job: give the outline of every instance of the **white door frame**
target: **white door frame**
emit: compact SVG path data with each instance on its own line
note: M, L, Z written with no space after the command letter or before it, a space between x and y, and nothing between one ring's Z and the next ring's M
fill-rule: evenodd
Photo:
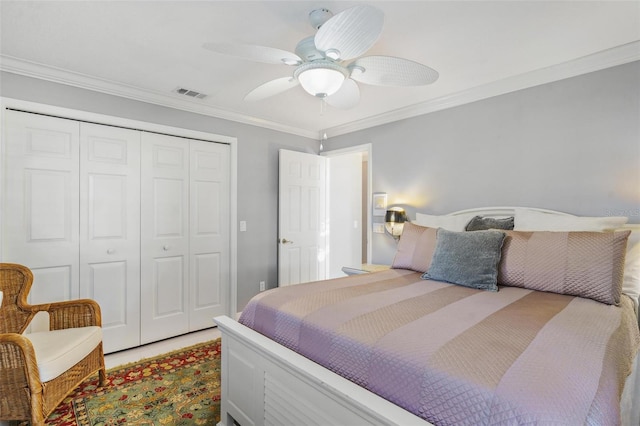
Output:
M14 109L33 113L37 113L82 121L94 122L100 124L109 125L178 136L212 142L225 143L230 146L230 212L229 216L230 248L230 281L228 314L235 319L237 312L237 157L238 143L237 138L228 136L163 125L118 117L65 108L51 105L20 100L12 98L0 97L0 146L0 164L4 164L5 158L4 150L6 134L4 127L5 119L5 110ZM4 187L5 183L0 173L0 188ZM0 259L4 258L1 244L0 246ZM0 242L3 237L0 226ZM0 205L0 213L4 206ZM0 224L3 219L0 215Z
M372 143L367 143L350 147L320 152L320 155L330 158L336 156L347 154L360 153L366 154L368 159L367 174L367 187L363 190L367 190L367 205L362 207L367 210L367 223L362 225L367 227L367 250L366 257L368 263L371 263L372 253L372 211L371 207L372 199L372 163L373 159L372 148ZM327 217L329 220L329 212L327 212Z

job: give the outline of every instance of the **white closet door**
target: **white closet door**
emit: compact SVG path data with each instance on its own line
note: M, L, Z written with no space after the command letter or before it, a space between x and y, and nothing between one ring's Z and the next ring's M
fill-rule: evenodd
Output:
M36 303L66 300L79 297L79 228L79 124L74 121L33 114L7 110L5 120L6 124L4 169L3 242L3 262L20 263L30 268L34 274L34 284L30 293L30 303ZM40 325L34 323L34 329L41 329Z
M227 306L229 282L229 145L196 141L190 141L190 299L190 331L213 327L213 317L228 314Z
M80 172L80 297L95 299L101 305L104 348L106 353L140 345L140 135L139 131L86 123L81 123L80 133L81 143Z
M141 343L146 343L189 332L188 324L189 214L188 209L189 173L189 140L158 134L142 133L141 213Z

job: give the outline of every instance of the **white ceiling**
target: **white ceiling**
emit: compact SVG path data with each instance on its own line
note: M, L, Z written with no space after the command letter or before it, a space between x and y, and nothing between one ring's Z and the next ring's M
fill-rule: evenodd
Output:
M378 42L367 53L402 57L428 65L441 73L435 84L416 88L377 87L360 84L361 100L355 108L341 111L328 106L322 110L320 100L307 95L300 86L266 100L252 103L243 101L244 96L255 87L269 80L291 75L293 67L256 63L228 57L203 49L203 42L220 42L257 44L293 51L298 41L315 32L306 19L311 10L324 6L335 13L364 2L354 1L67 1L0 1L0 69L253 124L311 137L327 132L330 136L570 76L640 59L640 1L366 1L385 13L384 30ZM179 86L209 95L204 100L188 99L173 92Z

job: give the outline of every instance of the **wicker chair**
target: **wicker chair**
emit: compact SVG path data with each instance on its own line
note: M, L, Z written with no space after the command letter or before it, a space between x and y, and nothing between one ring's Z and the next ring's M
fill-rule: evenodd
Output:
M0 420L28 420L33 425L43 425L46 418L75 387L92 374L99 371L99 384L104 387L106 376L103 351L100 306L94 301L86 299L35 305L27 305L27 296L33 281L33 275L28 268L16 264L0 263L0 291L4 292L0 308ZM50 330L27 334L22 334L35 314L41 311L49 312Z

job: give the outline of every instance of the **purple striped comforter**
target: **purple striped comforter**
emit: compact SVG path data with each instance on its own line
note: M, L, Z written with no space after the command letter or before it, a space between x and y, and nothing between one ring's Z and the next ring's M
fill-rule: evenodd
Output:
M240 322L436 425L555 424L571 425L576 424L618 425L620 421L620 396L633 359L640 343L640 338L631 300L625 296L619 308L587 299L503 286L497 293L481 291L434 281L421 280L419 273L398 269L270 290L254 297L243 311Z

